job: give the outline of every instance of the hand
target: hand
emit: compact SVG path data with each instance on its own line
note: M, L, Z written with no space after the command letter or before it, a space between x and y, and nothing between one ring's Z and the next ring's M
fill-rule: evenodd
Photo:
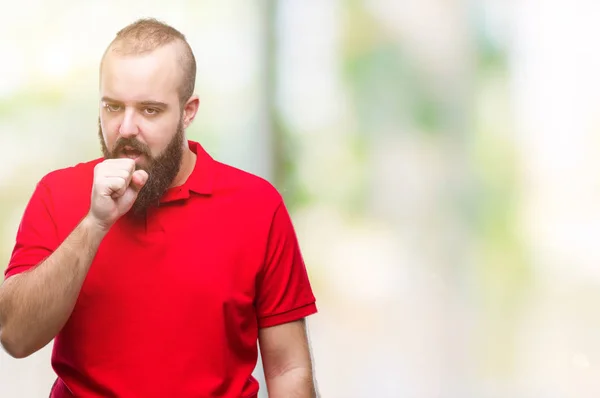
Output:
M135 162L133 159L124 158L120 159L108 159L100 163L95 166L90 210L88 216L92 218L102 229L108 230L119 218L130 210L137 197L140 190L144 185L148 178L148 174L142 170L135 170Z

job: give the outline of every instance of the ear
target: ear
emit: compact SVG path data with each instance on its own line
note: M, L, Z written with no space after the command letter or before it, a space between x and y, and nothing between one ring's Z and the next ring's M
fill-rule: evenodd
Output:
M183 108L183 128L185 129L191 124L195 117L197 113L199 106L200 101L198 95L192 95L185 104Z

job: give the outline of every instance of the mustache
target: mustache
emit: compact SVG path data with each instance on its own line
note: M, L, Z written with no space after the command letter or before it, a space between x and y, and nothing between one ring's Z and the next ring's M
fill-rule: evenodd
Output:
M113 155L115 155L123 151L125 147L129 147L145 155L150 155L150 151L148 146L132 138L119 138L116 143L112 151Z

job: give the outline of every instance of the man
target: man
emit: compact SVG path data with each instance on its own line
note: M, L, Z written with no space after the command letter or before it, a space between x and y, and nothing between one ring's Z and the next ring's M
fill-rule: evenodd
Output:
M99 135L104 157L49 173L38 184L22 218L15 245L0 291L0 340L5 350L17 359L31 355L55 338L51 363L58 377L51 391L51 398L80 397L230 397L257 397L258 383L251 375L257 360L257 341L261 349L267 387L270 397L315 397L312 368L304 318L316 312L314 298L290 218L279 193L265 180L213 160L198 143L186 140L185 131L196 115L200 101L194 93L196 66L192 51L182 33L153 19L139 20L120 31L106 50L100 66L100 102Z

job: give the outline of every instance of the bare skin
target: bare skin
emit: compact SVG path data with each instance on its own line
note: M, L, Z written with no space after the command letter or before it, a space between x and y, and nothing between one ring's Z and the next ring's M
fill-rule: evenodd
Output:
M110 159L98 164L95 168L90 210L78 225L53 254L37 266L28 271L9 278L0 286L0 342L6 351L15 358L27 357L49 343L64 326L72 312L84 280L101 242L112 225L131 208L140 190L147 180L148 176L144 170L135 171L135 162L131 159Z
M300 398L313 398L318 397L314 380L313 368L305 319L259 330L259 340L264 370L269 396L275 398L279 397Z

